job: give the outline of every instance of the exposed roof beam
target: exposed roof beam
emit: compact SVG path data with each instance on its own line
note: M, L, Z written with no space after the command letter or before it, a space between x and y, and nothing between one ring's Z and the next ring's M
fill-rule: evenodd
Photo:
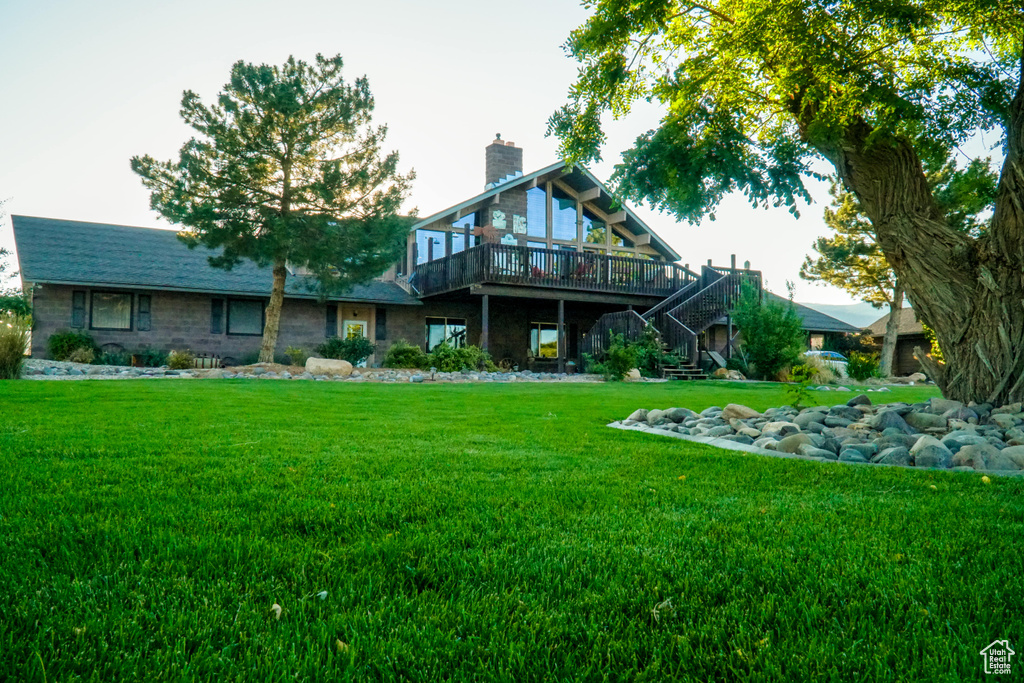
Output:
M627 220L627 213L625 210L621 210L614 213L607 215L607 220L609 224L623 223Z
M602 191L600 187L594 187L578 193L578 198L580 202L587 202L594 201L600 198Z

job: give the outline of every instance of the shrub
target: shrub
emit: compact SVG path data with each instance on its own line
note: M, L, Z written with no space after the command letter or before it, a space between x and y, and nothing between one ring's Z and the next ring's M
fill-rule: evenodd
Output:
M364 337L355 336L346 338L334 337L330 338L315 349L316 353L325 358L346 360L354 365L361 363L374 353L377 346Z
M289 346L285 351L289 364L297 366L305 366L306 360L308 359L308 355L306 351L300 347Z
M194 367L195 363L195 354L188 350L182 351L171 350L167 356L167 364L170 369L190 369Z
M143 367L160 367L168 364L168 354L162 351L150 349L143 349L135 352L132 356L135 360L135 362Z
M817 384L831 384L838 381L838 377L836 371L827 364L825 360L818 356L805 356L800 364L794 367L794 370L799 367L804 367L808 369L808 378L810 382Z
M744 284L740 300L733 315L743 339L743 350L749 366L748 376L752 375L760 379L773 380L787 367L796 364L803 350L805 335L802 328L802 322L791 301L783 305L766 299L762 304L755 288L748 284Z
M492 361L489 354L476 346L469 345L458 348L451 348L445 342L436 347L428 357L430 367L434 367L443 372L458 372L464 370L479 370L496 371L497 367Z
M32 309L29 297L22 294L0 294L0 314L8 314L27 318L31 316Z
M810 365L796 365L790 371L790 377L791 383L785 386L786 392L790 400L790 405L799 410L803 408L805 404L810 402L810 393L809 389L810 385L814 383L813 379L815 370Z
M428 355L419 347L410 344L404 340L398 340L389 348L382 363L383 367L388 368L425 369L430 367Z
M608 381L620 381L627 375L629 371L637 366L637 346L633 344L628 345L624 343L623 335L610 333L610 345L603 358L597 362L592 358L588 356L584 358L588 364L588 372L602 373Z
M878 354L870 354L859 352L852 352L849 356L847 372L850 377L855 380L862 381L878 375L879 358Z
M48 354L53 360L62 361L66 361L76 349L85 348L92 350L96 350L96 344L91 336L82 332L65 331L55 333L48 338L47 342Z
M82 347L78 347L72 351L67 360L75 363L92 364L96 355L94 348Z
M0 315L0 379L19 379L25 358L25 353L29 342L31 326L31 319L26 316L14 314Z
M639 341L629 344L636 350L636 366L643 377L660 377L663 365L676 365L680 364L680 359L676 354L665 351L661 344L661 340L652 325L649 322Z
M94 357L93 364L98 365L121 366L131 366L131 354L125 351L111 350L103 350Z

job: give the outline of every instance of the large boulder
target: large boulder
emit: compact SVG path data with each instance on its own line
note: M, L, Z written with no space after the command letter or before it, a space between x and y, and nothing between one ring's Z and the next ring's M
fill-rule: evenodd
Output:
M638 409L628 416L628 420L640 422L646 421L649 411L646 409Z
M664 411L664 416L674 422L679 423L696 416L695 412L686 408L678 407L670 408Z
M865 394L862 394L850 399L847 403L848 406L855 407L860 405L867 406L873 405L871 399Z
M723 410L721 414L721 418L728 420L735 418L741 420L762 417L760 413L746 406L738 404L728 404Z
M353 367L350 362L343 360L336 359L312 358L307 359L305 367L307 371L315 375L330 375L338 377L347 377L352 374Z
M1008 459L1013 464L1015 469L1024 469L1024 446L1011 446L1001 451L1000 455Z
M806 430L812 423L823 424L827 416L826 412L822 412L808 409L795 417L792 421L795 424L801 429Z
M997 426L1003 430L1007 430L1012 429L1017 426L1019 421L1015 419L1013 415L1004 413L999 413L997 414L993 414L988 418L988 422Z
M952 410L958 410L965 407L963 403L959 401L942 398L934 397L929 400L929 408L930 412L940 415Z
M739 380L745 380L746 378L741 372L724 368L719 368L714 372L712 376L718 379Z

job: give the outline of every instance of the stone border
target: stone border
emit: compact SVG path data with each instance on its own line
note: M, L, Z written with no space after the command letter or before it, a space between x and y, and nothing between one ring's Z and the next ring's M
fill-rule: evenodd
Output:
M939 472L957 474L965 474L994 475L1006 477L1024 477L1024 470L988 470L982 471L974 470L970 472L943 468L930 468L878 463L841 461L824 458L779 452L716 437L696 436L688 435L639 424L633 425L624 425L619 421L614 421L605 426L625 431L639 431L657 436L668 437L721 449L735 451L776 458L801 460L821 463L878 467L892 467L923 472Z

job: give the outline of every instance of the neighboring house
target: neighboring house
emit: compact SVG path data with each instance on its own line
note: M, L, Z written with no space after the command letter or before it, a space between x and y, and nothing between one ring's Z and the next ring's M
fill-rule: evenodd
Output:
M897 331L897 341L893 364L893 376L905 376L922 370L920 362L914 357L914 348L919 347L927 353L931 348L931 341L926 337L922 324L918 319L915 312L912 308L901 308ZM865 332L870 335L874 344L881 347L889 317L888 313L866 328Z
M440 343L481 345L498 361L551 371L600 348L613 330L634 337L648 322L655 325L669 344L691 359L698 344L706 346L713 335L705 334L730 308L744 279L760 287L760 273L751 270L703 267L699 275L676 263L680 256L628 209L617 205L603 184L585 169L557 163L524 176L521 149L498 138L486 148L485 191L411 225L404 259L375 280L325 301L317 298L300 272L289 277L277 349L298 346L308 351L331 335L366 335L379 346L370 363L380 363L387 348L400 338L429 350ZM23 283L35 305L34 355L44 355L46 339L57 330L87 330L99 344L126 350L186 348L236 363L252 357L258 349L271 282L270 272L245 261L229 272L210 267L205 248L187 249L173 231L18 216L12 221Z
M806 344L809 349L821 349L827 341L836 337L860 332L859 328L799 303L791 302L802 322L803 329L806 334ZM715 325L708 329L700 347L715 351L725 358L731 355L728 344L730 324L727 317L717 320ZM787 305L791 303L788 299L765 290L764 295L766 300L773 303ZM734 348L741 341L738 330L732 329Z

